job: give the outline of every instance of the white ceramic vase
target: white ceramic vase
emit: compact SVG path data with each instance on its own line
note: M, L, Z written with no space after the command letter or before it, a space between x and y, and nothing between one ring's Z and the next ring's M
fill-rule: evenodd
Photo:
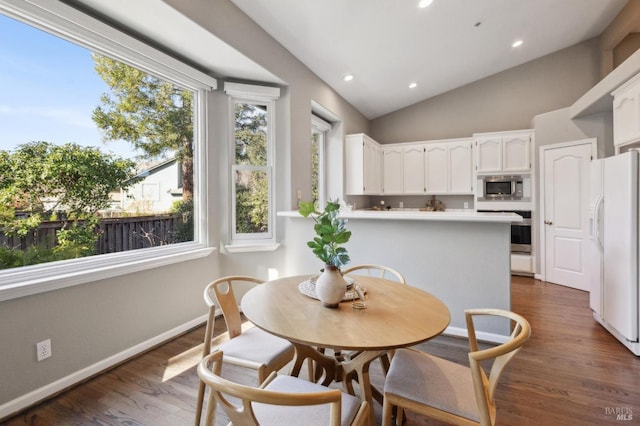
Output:
M323 306L331 308L337 308L340 302L344 297L346 290L346 283L340 271L337 267L330 265L325 265L324 271L317 279L315 285L316 293Z

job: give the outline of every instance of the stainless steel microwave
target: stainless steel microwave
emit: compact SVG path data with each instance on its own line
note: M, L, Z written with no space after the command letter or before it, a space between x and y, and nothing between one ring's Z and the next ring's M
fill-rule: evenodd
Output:
M477 197L477 201L528 201L530 198L530 177L521 175L495 175L491 176L478 176Z

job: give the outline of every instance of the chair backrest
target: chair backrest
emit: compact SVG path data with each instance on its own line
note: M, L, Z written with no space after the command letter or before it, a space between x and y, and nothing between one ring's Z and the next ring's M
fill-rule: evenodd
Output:
M265 281L249 276L228 276L217 279L208 285L204 291L204 299L209 308L209 315L205 332L204 355L207 355L210 351L214 328L216 300L221 310L228 330L229 338L234 338L242 333L242 321L237 301L233 289L233 283L244 282L260 284Z
M341 425L341 404L342 392L338 389L332 389L326 388L326 391L299 393L282 392L262 388L276 377L277 373L273 372L262 385L258 388L237 383L221 377L221 368L223 355L222 351L216 351L205 357L199 364L197 371L200 379L210 387L209 400L205 417L205 425L213 425L216 406L220 405L234 426L259 426L253 404L259 403L274 406L312 406L326 404L330 404L329 424L326 419L321 423L336 426ZM315 419L298 419L293 419L302 423ZM229 400L229 396L239 399Z
M403 275L399 272L389 267L383 265L371 264L363 264L354 266L348 268L343 271L343 274L347 274L358 271L366 272L370 276L387 279L391 278L403 284L406 284L406 280Z
M498 381L505 367L530 337L531 329L527 320L518 314L508 311L496 309L467 309L465 313L470 345L469 361L473 380L475 394L478 405L482 425L493 425L495 421L496 410L494 397ZM505 317L514 322L512 333L506 342L490 348L479 351L473 319L478 316L490 316ZM482 367L483 361L493 362L488 377Z

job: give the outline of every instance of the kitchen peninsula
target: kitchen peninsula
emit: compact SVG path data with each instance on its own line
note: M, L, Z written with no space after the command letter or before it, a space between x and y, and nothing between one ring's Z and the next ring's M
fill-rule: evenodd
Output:
M346 245L350 255L352 264L372 263L386 265L398 270L405 276L408 284L429 292L444 302L451 312L451 322L444 334L467 336L463 309L472 308L489 308L510 309L510 223L521 221L521 217L512 213L479 213L471 211L426 212L408 209L404 210L378 211L360 210L342 212L341 217L348 219L348 229L352 231L352 237ZM323 268L305 243L315 237L311 218L304 218L296 211L278 212L279 224L284 230L282 245L287 254L287 269L282 275L308 274ZM505 326L485 323L480 328L482 339L495 342L502 341L510 332Z

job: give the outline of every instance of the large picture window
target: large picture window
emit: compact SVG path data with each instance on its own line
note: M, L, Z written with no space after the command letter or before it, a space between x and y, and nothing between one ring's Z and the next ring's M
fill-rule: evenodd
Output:
M0 80L0 127L4 130L0 143L0 283L19 284L25 281L56 280L55 264L65 260L65 270L87 275L97 267L106 272L105 266L147 260L204 247L205 233L201 221L203 167L200 148L204 143L204 103L207 89L216 88L214 80L143 44L70 7L56 2L46 7L0 1L0 61L3 65ZM106 277L103 271L98 277L74 278L75 282ZM112 274L126 273L126 268ZM144 254L151 249L155 254Z
M233 243L246 245L246 244L270 242L274 241L273 167L274 161L274 126L275 120L274 101L279 93L279 89L231 83L225 83L225 92L231 95L231 102L233 122L233 149L231 166L232 222L231 238Z

